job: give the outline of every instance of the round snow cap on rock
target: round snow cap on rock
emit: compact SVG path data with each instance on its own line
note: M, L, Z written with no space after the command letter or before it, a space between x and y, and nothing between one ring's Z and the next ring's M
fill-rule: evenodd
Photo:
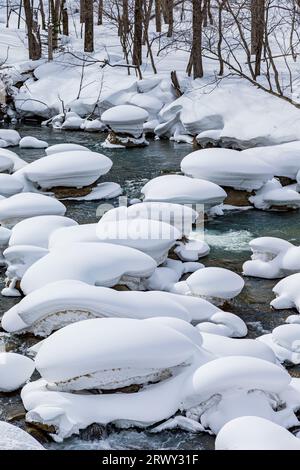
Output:
M0 172L9 171L13 169L14 164L13 162L8 156L0 155Z
M10 392L19 389L31 376L35 368L34 363L31 359L22 355L10 352L0 352L0 392Z
M20 193L23 189L23 185L21 181L20 181L12 175L6 174L0 174L0 194L5 197L9 197L15 194Z
M89 151L89 149L83 145L70 143L65 143L61 144L56 144L48 147L45 151L47 155L51 155L53 154L65 152L82 150L83 151Z
M20 148L46 148L48 147L48 143L31 136L26 136L21 139L19 143Z
M44 447L33 437L28 433L18 427L3 421L0 421L0 449L5 451L10 450L31 450L29 451L38 450L44 450Z
M234 419L225 424L218 433L215 443L215 450L300 450L300 440L283 427L264 418L256 416L243 416Z
M133 124L137 123L145 122L149 116L147 111L137 106L131 105L119 105L111 108L107 110L103 113L101 117L101 121L109 125L116 125L122 123Z

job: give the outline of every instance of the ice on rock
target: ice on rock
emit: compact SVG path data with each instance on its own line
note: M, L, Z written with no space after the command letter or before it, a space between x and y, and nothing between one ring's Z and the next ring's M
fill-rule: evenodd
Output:
M281 398L280 394L285 392L291 381L289 374L281 367L268 361L256 357L238 356L221 357L206 363L197 369L189 378L185 385L183 404L187 417L198 421L207 430L211 430L215 435L229 421L235 418L247 415L260 416L287 427L295 426L298 422L292 408Z
M123 206L111 209L102 216L101 222L117 221L122 220L130 220L138 218L155 220L165 222L174 226L181 232L182 236L188 236L192 230L192 226L196 221L199 215L193 208L186 205L176 204L165 202L142 202L127 207Z
M11 129L0 129L0 139L2 139L6 142L8 146L14 146L18 145L20 140L21 140L20 134L15 130Z
M27 165L28 163L26 162L17 155L16 153L6 149L0 149L0 156L6 157L12 161L13 163L13 171L16 171L23 167ZM1 158L0 160L1 162Z
M300 282L300 272L292 275L288 276L280 281L274 286L273 291L276 297L270 304L273 308L278 309L285 309L296 308L300 314L300 288L299 290Z
M258 339L269 346L274 352L279 361L283 363L296 364L300 364L300 324L285 324L277 327L272 331L272 333L260 336Z
M139 138L143 133L143 123L147 120L149 116L148 112L140 107L131 105L117 105L119 106L114 106L106 111L101 115L101 121L103 122L111 129L117 134L128 134L135 138Z
M228 422L222 427L217 436L214 449L219 450L300 450L300 440L283 427L275 423L261 417L255 416L242 416Z
M224 357L231 356L247 356L259 358L272 363L276 363L276 356L269 346L253 339L242 339L232 338L204 332L200 329L203 341L202 344L203 348L216 356ZM201 323L196 327L201 326Z
M62 144L56 144L48 147L45 151L47 155L58 154L58 153L74 151L88 151L90 150L86 147L82 145L70 143L64 143Z
M169 250L173 247L177 239L181 238L181 233L177 228L165 222L149 219L131 219L133 220L108 221L108 222L100 220L97 226L96 232L99 241L120 245L127 246L137 249L151 256L156 261L158 265L164 262L168 255Z
M42 378L46 380L54 390L69 391L88 389L115 389L134 384L141 384L153 381L158 381L172 375L172 369L179 367L188 367L193 361L198 352L196 345L189 337L157 321L139 320L124 318L108 318L104 319L92 319L70 325L54 333L43 341L35 359L35 365ZM187 327L193 328L190 324L186 323ZM80 336L80 345L76 342Z
M7 156L1 155L0 153L0 172L10 172L13 170L14 164L12 160Z
M164 202L184 204L203 204L205 207L206 212L213 207L222 203L226 197L225 191L218 185L209 181L195 179L180 175L162 175L151 180L141 189L145 202Z
M66 207L59 201L52 197L36 193L24 192L12 196L6 199L0 201L0 221L2 225L8 225L11 227L20 221L30 217L42 215L64 215L66 211Z
M288 241L274 237L261 237L252 240L249 244L252 251L251 260L247 261L243 264L243 275L270 279L274 279L284 277L293 272L297 272L300 268L300 250Z
M261 188L264 184L273 177L273 171L272 167L256 158L243 158L242 154L235 150L217 148L213 149L211 148L193 152L186 156L181 163L181 170L185 175L210 181L218 185L232 187L238 190L243 190L250 191Z
M261 209L265 210L272 209L299 209L300 205L300 194L295 190L288 187L283 187L280 182L275 177L269 181L260 189L256 192L254 196L249 196L249 201L254 204L257 209Z
M178 282L173 285L172 292L180 293L180 294L196 296L206 299L217 305L222 303L235 297L241 292L244 286L244 281L239 275L227 269L215 267L208 267L206 268L200 269L191 274L185 281Z
M2 318L2 329L12 333L21 333L29 331L39 336L47 336L54 330L60 329L70 323L90 318L103 317L122 317L142 319L158 316L179 318L186 321L205 322L216 326L224 326L231 336L246 336L247 328L244 322L236 315L222 311L217 307L203 299L158 291L141 292L137 291L120 291L98 286L91 286L83 282L66 280L48 284L30 293L17 304L7 311ZM201 322L196 326L201 331Z
M117 251L115 245L104 243L73 243L68 246L59 246L50 251L51 252L35 263L26 271L21 282L21 289L26 295L31 292L51 282L62 280L80 280L88 284L109 287L116 285L120 282L128 286L143 290L143 279L151 276L156 267L155 261L149 256L139 251L129 247L119 246Z
M15 225L12 230L9 242L9 246L24 245L32 245L48 249L49 239L51 234L60 228L78 226L77 222L70 218L69 217L53 215L40 215L42 216L31 217L24 220Z
M0 392L11 392L16 390L23 386L30 378L35 368L34 362L32 360L25 356L11 352L0 352Z
M88 151L75 150L73 151L60 152L56 154L51 154L41 158L31 163L22 169L16 172L15 175L22 180L28 181L39 186L43 189L47 189L60 186L67 187L81 188L95 183L99 178L110 170L112 165L112 161L104 155L99 153Z
M31 136L26 136L21 139L19 143L20 148L46 148L48 147L48 143Z
M12 175L6 174L0 174L0 195L4 196L5 197L9 197L15 194L22 192L24 186L23 185L21 181L20 181Z
M20 428L4 421L0 421L0 451L22 450L22 451L26 450L30 451L39 450L44 450L44 447L33 437L31 435Z

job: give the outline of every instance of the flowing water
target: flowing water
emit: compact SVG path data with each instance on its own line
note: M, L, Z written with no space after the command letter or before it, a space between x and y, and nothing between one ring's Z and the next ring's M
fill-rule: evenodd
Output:
M31 135L46 141L51 145L68 142L85 145L91 149L106 154L113 162L112 170L100 180L103 181L114 181L121 185L127 198L140 197L140 188L150 179L165 173L179 172L181 159L193 149L187 144L177 144L167 141L151 141L148 147L141 149L102 149L101 143L105 138L100 134L77 132L58 131L36 126L22 126L19 130L22 136ZM259 236L274 236L286 239L296 244L300 244L300 212L289 212L281 213L260 211L252 209L247 211L227 212L224 216L205 222L205 237L211 248L209 256L202 260L206 266L219 266L241 273L243 262L250 257L248 242L253 238ZM193 434L181 431L170 431L157 434L135 430L116 430L112 427L101 436L97 435L98 430L84 433L81 438L73 437L60 444L50 442L45 444L48 448L87 449L213 449L213 438L207 434ZM232 301L227 310L240 315L247 323L250 337L256 337L283 323L291 311L271 311L269 304L273 297L272 292L275 281L246 278L246 286L242 293ZM67 207L66 215L75 219L80 223L92 223L97 221L96 211L100 201L87 202L63 201ZM22 412L19 394L0 395L0 419L14 419L14 423L24 427L24 419L17 419ZM2 334L2 341L8 349L23 351L33 339L26 340L26 345L19 340ZM45 153L40 149L21 149L17 147L12 149L28 162L35 160ZM20 300L0 297L0 314ZM2 289L4 278L4 269L0 269L0 285ZM118 200L109 200L110 204L117 205ZM293 373L298 374L297 368L293 368Z

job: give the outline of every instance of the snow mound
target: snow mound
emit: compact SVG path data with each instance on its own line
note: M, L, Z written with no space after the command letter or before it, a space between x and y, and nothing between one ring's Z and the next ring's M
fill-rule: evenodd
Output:
M34 363L32 360L22 355L10 352L0 352L0 392L11 392L18 389L26 383L30 378L35 368Z
M18 145L20 140L21 140L20 134L15 130L11 129L0 129L0 139L4 140L6 142L7 146L14 146Z
M184 281L176 283L173 288L173 292L182 293L180 294L198 296L217 304L222 303L237 296L242 290L244 286L244 281L239 275L227 269L215 267L208 267L206 268L197 270L193 273Z
M35 161L15 173L16 176L36 184L43 189L46 189L59 186L80 188L85 186L89 186L98 180L100 176L105 174L111 169L112 161L107 157L99 153L88 151L75 150L71 151L61 152L57 154L51 154Z
M32 245L48 249L48 246L50 235L58 229L64 227L70 227L78 225L76 221L68 217L56 215L40 215L42 216L30 217L16 224L11 231L11 236L9 242L9 246L22 245Z
M300 313L300 294L299 290L300 280L300 272L292 275L288 276L280 281L274 286L273 291L276 297L270 304L273 308L278 309L283 309L296 308Z
M9 197L15 194L22 192L24 186L23 185L21 181L20 181L12 175L6 174L0 174L0 195L4 196L5 197Z
M45 285L29 294L5 313L2 318L2 328L9 332L20 333L31 331L40 336L48 336L52 331L74 322L95 317L122 317L143 319L155 316L178 318L187 321L208 322L212 325L226 328L229 335L236 336L244 336L247 332L247 328L244 322L234 314L223 312L217 307L203 299L164 292L156 291L143 292L137 291L120 291L98 286L91 286L79 281L72 281L66 280ZM196 326L201 330L201 322Z
M36 450L44 450L44 448L38 441L25 431L18 427L3 421L0 421L0 450L27 450L31 451Z
M258 339L268 345L274 352L279 361L283 363L287 363L295 365L300 363L300 324L285 324L277 327L273 330L271 334L262 335Z
M93 388L108 389L115 389L135 383L146 383L148 375L159 376L166 373L165 369L171 369L177 366L187 366L192 362L198 348L184 335L160 323L144 320L107 318L105 319L92 319L66 326L45 339L38 351L35 361L36 368L44 379L53 384L53 388L63 391L69 391ZM81 338L80 344L77 344L77 337Z
M32 136L26 136L21 139L19 143L20 148L46 148L48 147L48 143L44 141L38 139Z
M1 155L0 153L0 172L11 172L13 169L14 164L12 160L7 156Z
M300 440L297 438L290 432L281 426L261 417L253 416L242 416L226 423L219 432L216 439L215 446L215 450L300 450Z
M27 162L26 162L17 155L16 153L6 149L0 149L0 156L6 157L10 159L13 163L13 171L16 171L28 164Z
M276 210L278 208L282 210L282 208L289 209L299 209L300 205L300 194L292 188L288 187L283 187L277 179L273 178L273 179L269 181L260 189L256 192L254 196L249 197L249 201L254 204L257 209L261 209L265 210L272 209Z
M238 190L245 190L250 191L261 188L264 184L273 177L272 168L258 159L254 158L243 158L242 154L236 150L213 148L193 152L186 156L181 163L181 169L183 173L194 178L201 178L210 181L219 185L232 187Z
M96 233L99 240L104 242L131 247L139 250L151 256L156 261L158 265L165 261L171 248L175 243L177 239L181 238L181 234L177 228L166 223L150 219L134 219L130 220L121 220L116 222L112 221L107 222L100 220L97 226Z
M289 274L299 271L300 267L300 250L289 242L285 240L274 237L261 237L252 240L249 244L252 251L251 260L247 261L243 264L243 275L270 279L274 279L284 277Z
M24 219L35 216L44 215L64 215L66 211L65 206L59 201L54 198L45 195L27 192L23 192L12 196L6 199L0 201L0 221L2 225L8 225L12 226Z
M155 220L167 223L174 226L180 231L182 235L188 236L192 230L192 226L196 221L199 215L193 208L186 205L176 204L164 202L142 202L144 203L135 204L128 207L122 206L107 211L101 218L101 222L109 222L113 221L117 222L121 220L130 220L139 218Z
M196 203L205 205L205 209L208 210L217 205L221 204L226 197L225 191L219 186L212 182L198 179L194 179L180 175L162 175L151 180L141 189L145 202L164 202L184 204L196 204Z
M149 115L147 111L137 106L131 105L119 105L111 108L105 111L101 116L101 121L105 123L111 129L118 134L127 134L131 135L136 138L140 137L143 132L143 123L147 120Z
M122 277L125 276L124 282L128 285L133 285L140 286L140 278L148 277L152 274L156 266L155 261L149 256L139 251L132 248L121 246L116 250L115 245L104 243L74 243L69 246L65 246L54 248L51 252L31 266L24 275L21 284L22 291L27 294L51 282L62 280L80 280L92 285L101 285L105 287L113 286L122 281Z
M62 144L56 144L48 147L45 151L47 155L50 155L64 152L77 151L88 151L90 150L86 147L82 145L70 143L64 143Z

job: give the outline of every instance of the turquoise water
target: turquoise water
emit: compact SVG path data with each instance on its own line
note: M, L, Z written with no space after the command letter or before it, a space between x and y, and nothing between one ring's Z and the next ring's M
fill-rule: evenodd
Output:
M101 181L115 181L120 184L128 198L139 197L141 188L149 179L164 173L180 171L180 160L192 150L191 146L167 141L151 141L149 147L141 149L102 149L101 144L104 138L101 134L93 134L78 132L57 131L35 126L22 126L19 130L22 136L31 135L47 141L50 145L67 142L78 143L105 154L113 160L113 168ZM245 212L230 212L221 217L206 222L205 231L206 240L211 245L211 254L203 261L206 266L221 266L241 273L242 264L250 255L247 243L253 238L259 236L278 236L300 245L300 212L275 213L258 211L253 209ZM101 438L91 430L83 434L82 438L71 438L62 444L48 443L49 448L72 448L115 449L135 448L146 449L208 449L213 447L213 438L205 434L201 435L178 431L162 433L158 435L136 430L117 431L112 427ZM246 278L246 286L240 296L232 301L227 310L238 314L248 323L249 337L256 337L282 323L292 311L271 311L269 304L273 297L272 288L277 281L262 280ZM99 202L88 202L66 201L67 215L75 219L80 223L91 223L97 221L96 210ZM10 409L20 405L19 394L13 394L9 397L0 395L0 419L6 419ZM12 148L27 161L32 161L44 154L43 150ZM0 313L5 311L19 300L0 297ZM23 344L18 339L14 348L22 351L29 343ZM3 283L4 270L1 269L0 283ZM15 423L24 427L24 422L20 420ZM117 204L117 200L110 200L109 203Z

